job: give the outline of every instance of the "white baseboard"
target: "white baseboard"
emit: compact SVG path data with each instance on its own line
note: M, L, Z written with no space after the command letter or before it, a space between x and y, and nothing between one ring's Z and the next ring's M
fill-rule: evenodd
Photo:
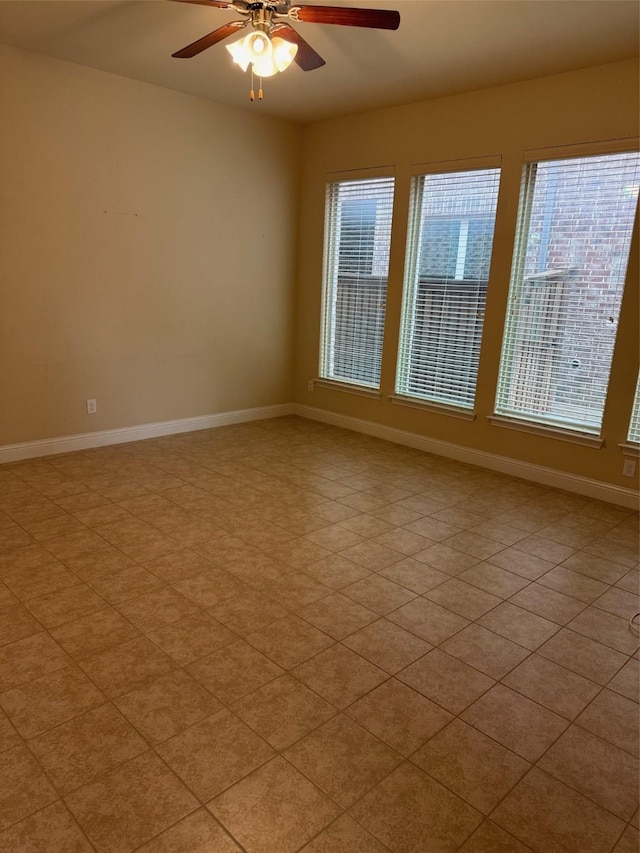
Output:
M294 404L293 413L299 416L368 435L395 443L531 481L633 509L638 509L639 494L634 490L518 460L451 443L368 421L300 404Z
M122 428L0 446L0 464L10 462L105 446L182 433L278 417L293 414L293 404L281 404L220 413Z

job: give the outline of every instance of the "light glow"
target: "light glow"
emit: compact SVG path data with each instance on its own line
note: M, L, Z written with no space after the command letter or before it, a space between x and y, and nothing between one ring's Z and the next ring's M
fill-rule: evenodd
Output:
M266 34L258 30L253 30L250 34L231 44L226 46L235 63L239 65L245 72L252 63L254 73L261 77L270 77L287 69L297 54L298 46L277 36L272 39Z

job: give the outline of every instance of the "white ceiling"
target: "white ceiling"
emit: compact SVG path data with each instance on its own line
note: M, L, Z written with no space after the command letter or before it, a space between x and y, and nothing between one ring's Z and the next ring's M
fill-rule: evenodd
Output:
M222 43L191 59L171 59L172 53L228 21L239 19L236 12L161 0L1 0L0 5L0 42L194 95L301 122L441 96L626 59L638 55L640 4L635 0L308 0L314 4L396 9L401 13L400 29L394 32L311 24L293 24L297 31L328 61L325 67L305 73L295 66L265 82L265 101L249 104L249 77L233 64Z

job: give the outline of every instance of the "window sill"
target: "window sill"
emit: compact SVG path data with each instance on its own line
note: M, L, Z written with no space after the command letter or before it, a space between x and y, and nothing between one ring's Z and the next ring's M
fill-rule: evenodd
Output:
M454 406L398 395L392 395L388 397L392 404L399 405L449 416L468 421L474 421L476 417L476 413L474 411Z
M625 442L618 445L622 451L624 455L635 457L640 457L640 445L635 443L629 442Z
M381 393L378 389L374 389L354 384L344 383L338 381L321 378L312 380L314 388L318 388L342 392L349 393L374 399L381 399Z
M497 415L489 415L488 419L492 425L500 427L542 436L598 449L604 446L604 440L598 436L554 427L527 421L520 421Z

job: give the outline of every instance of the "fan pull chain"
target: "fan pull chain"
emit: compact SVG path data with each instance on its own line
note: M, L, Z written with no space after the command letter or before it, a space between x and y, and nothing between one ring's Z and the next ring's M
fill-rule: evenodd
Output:
M262 102L263 98L262 77L260 77L260 83L258 95L258 99Z
M251 67L251 81L250 100L253 102L255 99L254 83L254 79L253 64Z

